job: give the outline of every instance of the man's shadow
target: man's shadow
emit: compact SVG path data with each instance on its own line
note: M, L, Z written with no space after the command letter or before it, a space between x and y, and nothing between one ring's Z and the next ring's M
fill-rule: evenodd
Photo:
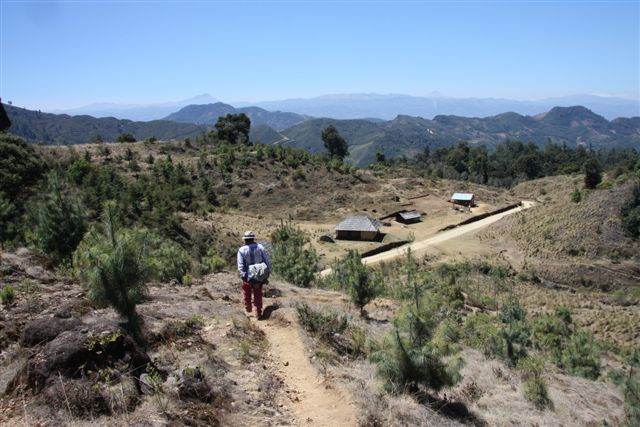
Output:
M279 304L277 303L273 303L263 309L262 315L260 319L261 320L268 320L273 312L280 308Z

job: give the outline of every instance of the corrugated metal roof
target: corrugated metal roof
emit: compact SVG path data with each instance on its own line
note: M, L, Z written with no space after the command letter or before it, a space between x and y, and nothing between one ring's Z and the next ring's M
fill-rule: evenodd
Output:
M402 219L407 220L416 219L421 217L421 215L419 212L415 211L411 211L407 212L400 212L399 214Z
M335 231L372 231L377 232L381 226L380 222L368 216L349 216L335 227Z
M474 195L471 193L454 193L451 199L454 200L470 201L473 199Z

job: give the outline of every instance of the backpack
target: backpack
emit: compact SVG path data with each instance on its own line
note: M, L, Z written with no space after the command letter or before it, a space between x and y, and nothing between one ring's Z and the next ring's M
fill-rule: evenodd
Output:
M259 263L256 263L255 250L258 248L250 248L249 252L250 254L250 263L248 269L248 281L255 283L261 283L265 282L268 278L270 273L267 264L263 262Z

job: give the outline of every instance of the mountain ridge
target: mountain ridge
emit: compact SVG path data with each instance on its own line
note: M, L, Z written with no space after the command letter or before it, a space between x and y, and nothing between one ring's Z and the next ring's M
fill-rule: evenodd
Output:
M618 118L610 121L582 106L556 107L544 114L533 116L524 116L513 112L509 112L485 118L473 118L451 115L437 115L432 120L400 114L392 120L381 123L358 120L313 119L279 133L288 138L284 145L304 148L312 152L318 152L324 150L318 129L333 124L349 143L350 159L361 166L374 162L377 151L389 158L405 155L410 157L426 149L452 145L462 140L475 144L484 144L491 147L508 139L532 142L542 147L548 140L573 147L580 145L590 146L594 149L616 147L633 147L640 150L640 117Z
M259 125L266 125L277 131L291 127L304 121L309 119L309 117L293 113L278 111L268 111L259 107L248 107L236 108L231 105L220 102L197 105L193 104L184 107L178 111L171 114L162 119L178 122L210 125L214 125L219 117L229 114L234 114L245 113L251 120L252 124Z
M462 140L475 144L485 144L490 148L508 139L530 142L543 146L548 140L573 147L580 145L588 146L594 149L616 147L633 147L640 150L640 117L618 118L610 121L582 106L568 107L556 107L543 114L525 116L512 112L508 112L485 118L473 118L451 115L439 115L431 119L398 114L393 120L380 122L369 119L342 120L326 118L311 118L280 131L275 130L259 120L252 120L252 131L250 136L253 141L266 144L279 144L306 149L311 152L325 151L321 136L322 129L334 124L348 142L351 155L349 159L360 167L375 162L378 151L388 158L403 156L411 157L427 148L431 149L455 144ZM184 123L166 120L143 122L84 116L55 115L23 109L6 105L7 113L13 124L11 132L33 142L68 144L86 143L98 134L108 141L114 141L122 132L129 132L141 140L152 135L160 139L181 139L198 135L211 129L211 125ZM220 111L227 113L243 111L226 104L219 103ZM253 109L254 114L265 110Z

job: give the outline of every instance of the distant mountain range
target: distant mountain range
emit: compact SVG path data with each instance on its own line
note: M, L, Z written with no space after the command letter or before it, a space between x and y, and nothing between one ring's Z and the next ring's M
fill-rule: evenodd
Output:
M565 143L569 146L584 145L596 149L610 147L634 147L640 150L640 117L620 118L610 121L581 106L569 107L554 107L549 112L533 116L525 116L514 113L505 113L481 119L447 115L436 116L433 120L401 115L390 121L379 123L363 120L312 119L279 133L286 139L281 144L296 147L301 147L313 152L323 151L324 147L320 137L321 130L332 123L349 143L350 159L361 167L374 161L376 152L384 153L388 158L404 155L410 157L428 147L432 148L451 145L463 140L475 144L484 144L490 147L509 139L535 143L541 147L549 140L558 143Z
M215 124L219 117L229 114L245 113L251 120L252 125L266 125L276 130L282 130L290 127L309 119L309 117L294 113L290 113L277 111L273 112L257 107L253 107L235 108L230 105L218 102L216 103L201 105L189 105L176 112L165 117L164 120L169 120L177 122L188 123L211 125Z
M359 119L369 117L390 120L399 115L406 115L427 118L432 118L438 115L455 115L467 117L490 117L507 111L527 115L534 115L547 111L556 106L570 106L581 105L611 120L618 117L640 116L640 101L621 98L586 95L552 98L536 101L523 101L489 98L450 98L436 95L425 97L403 95L357 94L345 94L343 95L328 95L307 99L292 99L276 101L260 102L250 104L269 110L289 111L309 116L342 119ZM241 107L249 104L235 103L235 107Z
M231 113L244 112L252 118L251 139L255 142L305 148L312 152L325 151L320 137L322 129L334 124L349 143L350 159L361 167L374 161L376 152L384 153L388 158L405 155L409 157L429 147L433 148L451 145L463 140L475 144L485 144L490 147L509 139L531 141L541 146L549 140L570 146L585 145L596 149L608 147L634 147L640 150L640 117L620 118L610 121L584 107L554 107L548 112L531 116L510 112L484 118L471 118L452 115L438 115L431 120L402 114L389 121L366 119L344 120L321 118L310 118L293 113L271 112L255 107L236 109L229 105L218 103L214 104L188 106L162 120L142 122L85 116L72 116L43 113L5 105L7 113L13 124L10 131L33 142L68 144L86 143L100 133L105 141L113 141L123 132L133 133L140 140L152 135L162 140L192 137L210 130L219 116ZM277 132L273 127L282 128L291 123L298 123ZM172 120L191 121L195 123L185 123Z
M620 117L640 116L640 101L614 97L584 95L550 98L538 101L525 101L491 98L455 98L434 94L426 96L412 96L396 94L383 95L377 94L344 94L340 95L329 95L305 99L290 99L273 101L246 103L231 103L235 108L258 107L270 111L286 111L305 116L324 117L338 119L357 119L368 118L390 120L399 115L407 115L430 119L438 115L455 115L467 117L489 117L509 111L524 115L534 115L547 111L556 106L570 106L581 105L610 120ZM147 121L161 119L188 105L212 104L219 101L207 93L186 100L149 105L130 105L106 103L93 104L69 110L51 111L73 115L90 115L96 117L113 117L123 119Z
M197 104L206 104L218 101L209 94L202 94L191 98L182 100L148 105L107 103L96 103L85 106L72 109L50 111L53 113L73 115L88 115L98 118L107 117L111 117L136 121L144 121L159 120L185 106Z

